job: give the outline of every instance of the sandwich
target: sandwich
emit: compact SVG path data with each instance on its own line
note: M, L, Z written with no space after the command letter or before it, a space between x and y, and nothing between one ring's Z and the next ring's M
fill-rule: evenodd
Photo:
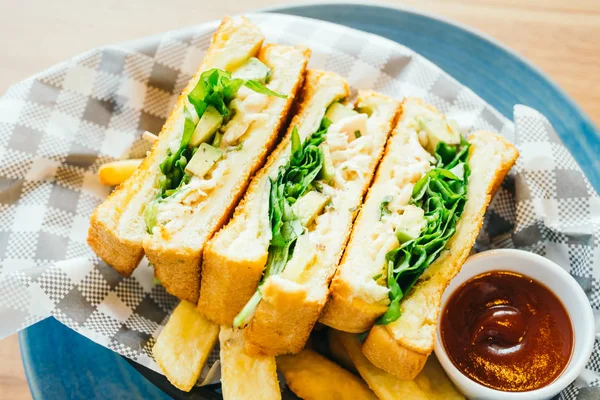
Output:
M285 136L264 167L253 180L230 222L210 240L205 248L199 306L207 318L218 323L242 328L248 352L275 355L301 351L327 299L329 283L341 256L352 226L353 219L361 205L363 196L370 184L399 107L399 102L371 91L359 91L355 103L348 102L349 90L345 80L333 73L308 70L298 109Z
M199 69L182 93L174 110L165 124L151 151L129 179L122 184L96 209L91 217L88 242L94 251L108 264L124 275L130 275L145 253L155 270L155 274L169 293L192 303L197 303L200 283L201 254L206 241L226 222L254 172L262 166L269 151L274 145L297 91L301 86L310 51L301 47L263 44L263 37L259 29L244 18L224 18Z
M320 322L345 332L369 332L362 351L374 365L401 379L413 379L423 367L433 348L442 293L450 281L459 271L470 252L482 224L485 211L494 193L518 157L516 148L500 136L489 132L475 132L466 141L461 135L455 122L447 119L437 110L416 99L404 99L401 114L367 197L354 226L351 238L331 284L329 300L320 318Z

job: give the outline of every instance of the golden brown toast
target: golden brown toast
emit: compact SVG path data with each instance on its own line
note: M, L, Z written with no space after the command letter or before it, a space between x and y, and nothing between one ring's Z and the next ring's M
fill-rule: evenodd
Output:
M518 153L515 147L499 135L488 132L475 132L467 139L471 145L469 159L471 174L468 181L467 200L463 214L457 224L457 231L447 244L447 250L435 261L425 271L400 305L401 317L388 325L377 325L372 328L362 350L368 359L376 366L401 379L412 379L420 372L433 349L442 294L451 280L459 271L469 254L481 227L486 209L493 195L517 159Z
M396 118L399 106L399 102L386 96L369 91L359 91L356 105L357 109L370 109L366 135L362 135L356 140L372 138L371 144L338 164L334 164L335 168L339 168L336 173L352 168L357 159L361 159L364 164L364 169L352 174L348 180L340 184L331 198L332 206L316 219L316 227L298 239L294 254L282 273L268 278L261 287L263 298L249 324L244 330L248 351L274 355L298 352L302 349L327 300L329 284L341 257L352 227L353 220L362 203L363 197L369 186L384 148L385 143ZM332 158L336 159L335 134L331 125L326 141L332 148ZM345 148L340 151L352 152L353 148Z
M214 35L208 51L199 69L182 92L174 109L160 132L159 139L154 144L150 153L130 178L116 188L106 200L96 208L91 217L88 235L88 243L98 256L120 273L128 277L137 266L143 255L143 239L147 234L143 216L145 205L156 196L157 190L154 184L155 178L159 172L159 165L165 157L171 141L181 136L178 122L181 118L188 94L195 86L202 72L210 68L228 68L257 53L261 47L264 39L259 29L244 17L233 19L226 16Z
M257 58L272 69L269 87L276 91L288 95L286 99L270 97L268 104L261 113L267 117L265 122L252 124L244 135L243 149L228 154L227 159L219 162L227 164L223 178L218 179L218 186L210 193L209 197L197 206L183 228L173 235L151 235L144 238L144 249L149 260L154 265L157 277L171 294L197 303L200 289L200 274L202 267L202 253L206 243L213 235L229 218L239 200L245 192L251 177L263 164L269 152L277 140L280 129L285 122L290 108L302 83L306 66L311 52L305 48L276 45L264 45Z
M244 197L235 210L235 214L231 221L208 242L204 254L199 307L208 318L221 325L233 325L233 320L256 290L267 260L270 230L268 219L268 178L289 159L291 130L295 126L305 126L309 129L298 129L302 140L312 134L311 129L319 124L323 113L329 104L347 96L349 92L347 84L343 79L332 73L308 69L303 87L299 97L298 109L286 134L268 160L266 164L253 179Z

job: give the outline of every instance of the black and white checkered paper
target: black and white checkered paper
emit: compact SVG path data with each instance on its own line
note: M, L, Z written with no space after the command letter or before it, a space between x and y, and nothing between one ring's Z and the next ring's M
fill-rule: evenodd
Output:
M150 349L177 300L152 282L152 272L145 261L128 279L122 277L97 258L85 243L91 212L111 190L101 185L96 174L100 165L111 160L143 156L149 145L139 139L143 131L159 132L178 95L199 64L217 26L216 22L132 42L93 50L58 65L11 87L0 100L0 321L0 337L7 336L50 315L99 344L157 371ZM250 17L263 31L268 41L287 44L304 44L314 51L309 67L334 71L347 78L354 88L371 88L400 99L409 96L421 97L457 121L464 132L483 129L499 132L518 145L521 158L498 192L488 212L476 249L512 247L535 252L555 261L569 271L586 291L598 320L600 316L600 199L545 117L527 106L514 107L514 124L430 62L405 47L379 37L329 23L283 15L261 14ZM600 382L600 340L584 372L561 396L566 399L598 397Z

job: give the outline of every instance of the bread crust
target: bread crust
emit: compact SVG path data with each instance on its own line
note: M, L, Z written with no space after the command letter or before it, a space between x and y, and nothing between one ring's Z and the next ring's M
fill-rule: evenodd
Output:
M88 244L100 258L123 276L130 276L141 260L144 254L142 246L135 242L126 241L120 238L113 229L112 229L94 212L91 217L87 240Z
M350 252L345 251L331 284L329 298L318 321L340 331L356 333L367 332L374 324L376 319L386 312L388 305L369 302L362 298L354 295L354 290L345 279L340 277L341 270ZM403 116L403 110L404 100L401 106L392 133L389 138L378 168L371 185L378 183L382 174L382 162L392 151L391 141L397 134L396 124L400 123ZM363 245L357 237L357 226L363 217L364 210L361 209L351 234L347 248ZM368 203L373 191L371 186L364 202ZM419 99L419 103L433 111L438 111L434 107L424 104Z
M359 211L354 211L351 217L339 231L343 237L338 248L329 250L334 254L333 263L320 270L312 273L321 275L325 274L324 285L325 292L322 297L310 298L306 285L296 287L288 283L283 285L283 280L278 277L269 278L262 288L263 299L259 304L255 314L250 323L244 330L244 336L247 343L246 347L249 352L260 352L273 355L295 353L302 349L327 300L329 284L333 276L341 258L352 228L353 221ZM375 170L384 151L384 145L397 117L400 103L386 96L370 91L360 91L358 99L359 104L384 104L389 107L388 115L382 114L386 116L382 128L383 139L382 143L373 149L372 158L368 175L370 179L365 180L357 206L361 204L363 197L369 186Z
M472 173L469 181L467 205L457 227L457 233L448 245L449 251L433 263L426 271L404 300L402 307L406 307L407 302L420 296L425 306L418 312L423 316L420 329L423 337L417 342L402 335L402 318L386 326L373 326L363 346L363 353L373 364L400 379L413 379L421 370L433 348L435 339L435 329L439 314L442 294L451 280L460 270L469 255L483 222L485 212L494 194L517 159L518 153L515 147L499 135L489 132L476 132L467 139L472 145L470 152L470 161L477 157L487 162L494 169L489 176L483 176L481 170L471 167ZM487 153L493 149L500 159L486 159ZM470 209L469 201L474 204L475 209ZM401 308L403 315L408 310Z
M363 354L368 358L371 363L400 379L411 380L417 376L424 366L430 353L423 354L413 350L406 346L401 345L396 341L385 327L380 325L375 325L372 328L367 339L364 343L362 349Z
M293 354L297 353L303 349L323 307L325 299L318 301L307 299L305 290L301 287L293 288L282 288L280 279L269 279L261 288L263 299L259 305L249 325L242 331L246 342L246 351L250 354L263 354L270 355Z
M202 253L205 247L205 242L194 248L180 246L173 243L165 243L161 238L151 235L144 242L144 249L149 260L154 266L156 274L169 293L194 303L198 302L200 290L202 262ZM302 83L305 69L310 55L310 50L303 47L293 47L277 45L264 45L257 57L262 60L271 50L296 52L301 61L300 65L294 65L298 70L294 84L289 92L284 106L281 110L276 124L272 129L260 152L255 154L251 166L240 173L236 181L236 185L232 189L226 202L222 204L223 210L216 220L212 221L209 229L205 237L208 241L229 219L239 201L246 191L252 175L263 165L267 155L274 146L278 139L280 129L285 121L290 108Z
M330 293L329 298L319 319L319 322L338 330L346 332L361 333L369 330L375 322L375 320L387 310L388 306L376 303L366 301L360 297L354 296L353 289L345 280L334 277L330 286Z
M206 317L222 325L232 325L234 318L242 309L255 292L262 275L268 256L267 248L260 254L252 258L232 258L228 250L222 242L226 230L233 229L238 222L247 218L252 211L250 203L260 190L263 183L273 171L281 157L286 156L293 127L301 125L305 110L311 105L311 101L325 78L331 79L336 74L315 70L307 70L305 80L297 104L297 111L291 122L285 135L280 142L274 152L270 155L266 164L253 179L244 197L235 210L235 214L231 221L207 243L204 252L203 259L200 298L198 305ZM340 98L347 96L349 89L345 82L345 90Z
M264 269L268 254L263 254L260 258L239 260L229 258L215 247L213 242L209 242L204 252L204 258L202 267L201 286L198 307L207 317L218 324L231 326L235 317L241 310L256 290Z
M221 49L227 45L227 41L235 30L243 28L253 31L259 30L246 17L240 17L241 22L238 27L230 17L224 17L213 37L208 51L200 67L179 96L177 103L160 132L159 139L153 145L149 155L143 161L130 178L117 187L94 211L90 219L87 242L94 252L105 262L123 275L129 276L137 266L144 254L143 243L144 232L139 232L139 237L134 240L123 237L118 228L122 213L130 201L148 179L154 179L151 175L151 169L159 155L159 140L171 131L179 116L179 111L183 109L188 94L194 87L202 72L209 68L219 55ZM257 42L253 53L257 52L263 44L262 36Z

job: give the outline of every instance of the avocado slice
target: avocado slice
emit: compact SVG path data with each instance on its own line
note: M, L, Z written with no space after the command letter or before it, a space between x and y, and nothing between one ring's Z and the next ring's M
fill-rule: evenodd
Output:
M335 172L330 152L328 145L326 143L322 143L318 146L321 150L323 157L323 164L321 170L319 174L321 179L328 183L330 183L334 180Z
M213 106L209 105L204 112L197 125L190 141L190 146L196 147L201 143L210 141L215 133L221 126L223 122L223 116Z
M430 153L434 152L436 147L439 142L443 142L449 145L456 145L460 144L461 140L460 132L455 128L457 127L455 123L451 123L442 118L431 119L421 118L418 120L420 129L425 131L427 135L428 141L426 148Z
M293 210L300 220L301 224L306 227L321 213L327 203L331 198L316 191L310 191L303 196L299 198L293 206Z
M426 221L424 217L424 210L419 207L412 205L408 205L399 219L399 223L395 231L396 236L399 242L402 243L418 238L423 228L425 227Z
M334 102L334 103L330 105L325 114L325 118L329 119L333 124L345 118L353 116L358 114L358 112L345 106L338 102Z
M316 244L311 240L307 234L302 234L297 239L293 255L286 266L283 273L286 279L294 281L298 279L307 268L311 266L316 254L315 250Z
M247 80L254 80L258 81L262 83L266 83L270 77L271 73L271 69L255 57L252 57L247 60L239 67L232 72L232 77Z
M199 147L185 168L186 173L194 175L201 178L205 176L222 156L222 151L206 143L201 143Z

